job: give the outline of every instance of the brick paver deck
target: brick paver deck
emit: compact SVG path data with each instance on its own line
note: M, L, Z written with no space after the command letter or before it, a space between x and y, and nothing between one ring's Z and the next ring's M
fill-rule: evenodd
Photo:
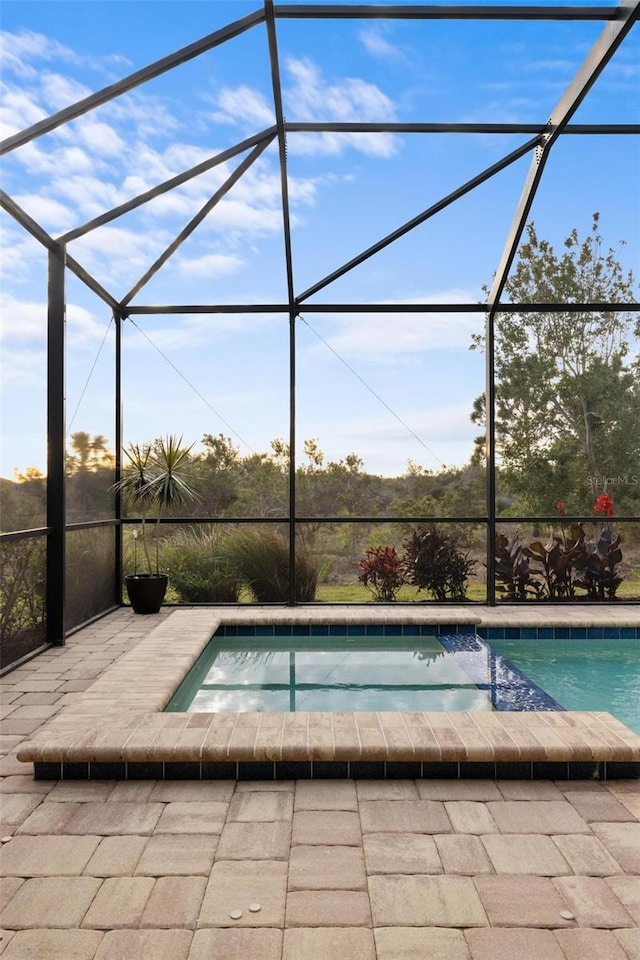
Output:
M49 651L2 679L7 714L0 742L0 895L2 960L247 960L496 960L521 957L536 960L636 960L640 955L640 790L637 781L415 779L310 781L33 780L31 765L17 760L17 751L28 738L46 750L52 724L66 725L62 710L85 713L85 693L103 682L99 676L85 691L71 688L97 652L102 664L121 664L167 616L141 619L121 610L72 637L66 647ZM30 698L43 682L54 716L12 717L11 707L37 706Z

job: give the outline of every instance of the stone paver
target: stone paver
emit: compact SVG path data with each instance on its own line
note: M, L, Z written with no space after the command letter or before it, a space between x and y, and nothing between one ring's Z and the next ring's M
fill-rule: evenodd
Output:
M53 789L56 784L52 781L35 781L32 776L23 775L6 777L0 780L0 795L12 793L30 793L46 795Z
M100 929L137 928L144 909L156 881L148 877L119 877L105 879L82 922L83 927Z
M454 831L460 834L473 834L478 835L494 833L498 833L498 828L485 803L474 801L455 801L451 802L445 802L444 806Z
M607 930L595 929L574 929L570 930L559 930L554 933L566 960L627 960L627 954L623 949L613 933Z
M588 822L616 822L635 821L633 814L614 796L607 790L600 792L574 792L566 790L564 795L580 815Z
M472 880L466 877L380 875L369 877L369 888L374 926L417 926L470 927L487 925L487 917Z
M333 844L341 846L360 846L362 842L360 819L357 812L345 811L329 811L301 810L294 813L293 819L292 844L317 845Z
M609 876L621 873L621 868L617 862L608 852L599 839L595 837L577 834L570 835L557 835L552 837L553 842L557 846L575 874L591 876Z
M487 780L466 779L456 780L440 779L433 780L425 779L416 781L417 789L421 799L445 801L480 801L499 800L503 798L497 783Z
M280 822L262 823L231 822L226 824L221 834L217 851L217 859L230 860L263 859L268 860L288 860L291 838L291 829L289 823Z
M640 960L640 934L637 929L621 929L613 932L616 939L620 944L630 960Z
M78 928L102 882L96 878L82 877L46 877L26 880L9 903L3 914L3 924L10 929L51 928Z
M199 930L194 935L188 960L250 960L281 960L283 934L281 930L271 929L217 929Z
M69 802L65 803L41 803L16 831L17 834L41 835L49 835L62 834L66 825L80 807L80 803Z
M4 877L0 879L0 912L4 909L7 904L12 898L24 881L24 879L16 877Z
M120 835L130 834L139 835L151 835L163 810L163 803L128 803L110 804L102 802L89 802L82 805L65 825L64 832L69 834Z
M208 876L214 861L218 840L217 835L156 835L149 839L135 869L135 875L152 876L179 875L197 875Z
M173 802L199 801L204 802L229 802L234 794L235 781L174 781L168 780L151 784L151 790L148 798L150 801ZM141 786L146 782L140 781Z
M79 876L100 842L100 838L87 836L79 837L47 836L16 836L9 843L3 844L0 850L0 876L46 877L51 876Z
M156 881L141 918L139 927L156 929L165 928L195 928L207 882L204 877L160 877Z
M228 804L220 802L211 802L189 801L187 802L171 802L166 805L155 826L154 834L220 834L224 826L228 808Z
M109 836L101 839L99 845L91 857L83 871L85 875L99 877L113 877L128 876L133 874L148 841L147 837L129 836Z
M498 785L502 799L515 801L529 800L546 801L563 799L563 793L553 782L541 780L501 780Z
M541 877L504 875L476 877L474 881L492 927L506 927L559 928L571 925L572 921L561 918L561 911L570 909L568 904L555 887L551 879Z
M288 887L289 891L304 890L363 890L367 888L364 857L362 850L356 847L326 846L313 845L309 846L300 845L291 847L289 864Z
M425 834L381 833L383 834L364 834L363 843L367 874L438 874L443 872L442 864L433 837Z
M136 960L187 960L192 937L191 931L183 930L114 930L106 933L95 956L95 960L120 960L132 958Z
M285 923L286 927L371 926L371 911L367 892L344 890L306 890L290 892L287 897Z
M433 958L439 960L470 960L470 954L462 932L457 930L434 927L377 927L374 932L378 960L424 960L424 958Z
M501 833L522 833L553 834L590 833L588 824L567 801L560 801L517 801L489 802L487 805Z
M592 829L626 873L635 874L640 874L640 823L592 823Z
M419 788L414 780L375 780L356 780L357 801L382 800L415 800L420 799ZM348 809L356 809L355 806Z
M377 833L390 832L434 834L451 832L452 828L443 803L429 800L403 801L381 801L360 802L360 815L363 833Z
M509 834L505 835L488 835L481 838L497 874L536 874L542 876L554 876L571 874L572 870L558 848L550 837L531 834Z
M256 822L291 821L293 814L293 797L290 793L276 792L242 793L233 798L228 807L227 821Z
M287 929L284 933L282 960L337 960L376 960L373 932L369 929L332 927L334 928L305 928Z
M640 883L636 877L622 876L614 876L606 878L606 883L618 899L624 906L639 927L640 925Z
M334 781L310 780L310 781L297 781L295 793L295 810L334 810L357 811L358 807L358 797L356 793L356 784L352 781ZM362 783L367 781L359 781L358 789Z
M42 798L36 794L20 794L16 793L3 796L0 807L0 818L4 824L18 825L24 822L32 812L41 802Z
M102 931L83 930L33 929L20 931L13 935L7 948L2 954L3 960L92 960L103 937Z
M466 939L471 952L472 960L515 960L520 957L524 960L565 960L564 954L552 932L548 930L532 929L477 929L466 931Z
M54 801L97 802L107 800L114 788L114 781L58 781L47 797L47 801Z
M433 837L442 863L443 872L448 875L460 875L473 876L495 872L493 866L480 837L469 835L444 834Z
M573 877L557 878L554 883L576 918L577 923L581 926L612 929L633 926L633 919L603 879L595 877Z
M227 927L231 925L255 927L270 926L282 927L284 923L287 877L287 863L263 860L219 861L214 865L201 908L199 926L212 926ZM231 920L229 914L235 910L242 910L242 917L237 920ZM260 904L261 908L258 912L249 911L248 906L254 903Z

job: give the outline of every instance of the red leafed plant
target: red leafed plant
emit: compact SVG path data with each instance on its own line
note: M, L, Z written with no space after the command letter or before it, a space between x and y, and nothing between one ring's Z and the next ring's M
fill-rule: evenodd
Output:
M359 563L360 572L358 578L373 595L376 601L385 602L394 601L397 593L405 581L406 565L404 560L392 546L380 546L367 549L364 556Z

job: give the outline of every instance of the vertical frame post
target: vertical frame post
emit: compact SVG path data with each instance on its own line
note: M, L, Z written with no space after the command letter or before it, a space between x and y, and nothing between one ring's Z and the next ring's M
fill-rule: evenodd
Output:
M63 245L50 250L48 258L47 399L47 524L49 528L46 557L46 599L47 633L49 641L57 645L63 645L65 641L65 534L66 512L65 487L65 361L66 305L65 286L66 250Z
M289 438L289 555L290 577L290 596L289 601L292 606L296 603L296 445L296 314L292 311L289 316L289 421L290 425Z
M495 313L492 308L486 315L485 347L486 357L485 416L486 450L487 542L486 547L487 601L490 606L494 606L496 601L495 592L495 547L496 525L496 498L495 407L496 394L495 375Z
M115 326L115 478L116 484L121 478L122 456L122 333L123 317L114 311L113 318ZM122 556L123 542L122 517L122 496L118 487L115 492L114 511L117 522L115 530L115 603L122 606Z

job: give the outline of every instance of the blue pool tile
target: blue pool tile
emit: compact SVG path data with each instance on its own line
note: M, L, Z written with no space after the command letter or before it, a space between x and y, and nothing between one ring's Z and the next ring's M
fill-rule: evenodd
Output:
M639 637L639 633L638 628L634 627L619 627L619 633L620 639L635 639Z
M588 627L587 630L587 639L591 640L598 639L602 639L604 634L602 627Z
M222 638L229 637L233 636L233 637L237 636L237 629L238 629L236 625L224 625L226 626L219 627L215 635Z
M570 639L570 628L566 627L554 627L554 639Z
M274 636L279 637L292 637L292 629L291 625L274 625Z
M60 780L62 776L62 764L59 762L44 762L36 761L34 764L34 780Z
M100 780L126 780L127 768L126 762L120 762L90 762L89 767L89 779Z
M317 624L319 625L312 624L310 628L310 635L314 637L318 637L320 636L325 637L329 635L329 629L328 625L324 624Z
M275 778L278 780L289 780L310 779L312 776L312 765L311 761L275 761Z
M510 627L506 627L508 628L504 628L504 639L520 639L520 628Z
M347 779L349 770L347 761L314 761L312 763L312 774L313 778L324 779Z
M402 636L422 636L422 629L421 625L409 624L402 627Z
M268 626L255 626L255 637L273 637L273 624Z
M570 627L570 639L586 639L586 627Z
M620 639L620 628L614 627L607 627L603 629L603 639L613 639L617 640Z
M347 636L361 636L363 633L363 627L356 625L347 625Z
M296 624L295 627L291 627L291 635L297 635L306 637L310 636L310 629L311 629L309 624Z
M380 637L384 635L384 629L383 625L377 624L371 624L366 626L366 636L369 637L373 636Z
M255 626L237 626L237 637L255 637Z
M477 627L476 630L478 636L483 639L487 639L487 628L485 627Z
M488 627L486 633L486 638L489 642L492 640L500 640L504 639L505 632L504 628L492 627Z
M554 639L554 628L538 628L538 639L542 640L545 639Z
M329 630L329 636L336 637L343 637L347 635L347 624L337 624L335 625L330 625Z
M531 640L537 640L537 628L523 628L521 631L521 635L522 639Z

